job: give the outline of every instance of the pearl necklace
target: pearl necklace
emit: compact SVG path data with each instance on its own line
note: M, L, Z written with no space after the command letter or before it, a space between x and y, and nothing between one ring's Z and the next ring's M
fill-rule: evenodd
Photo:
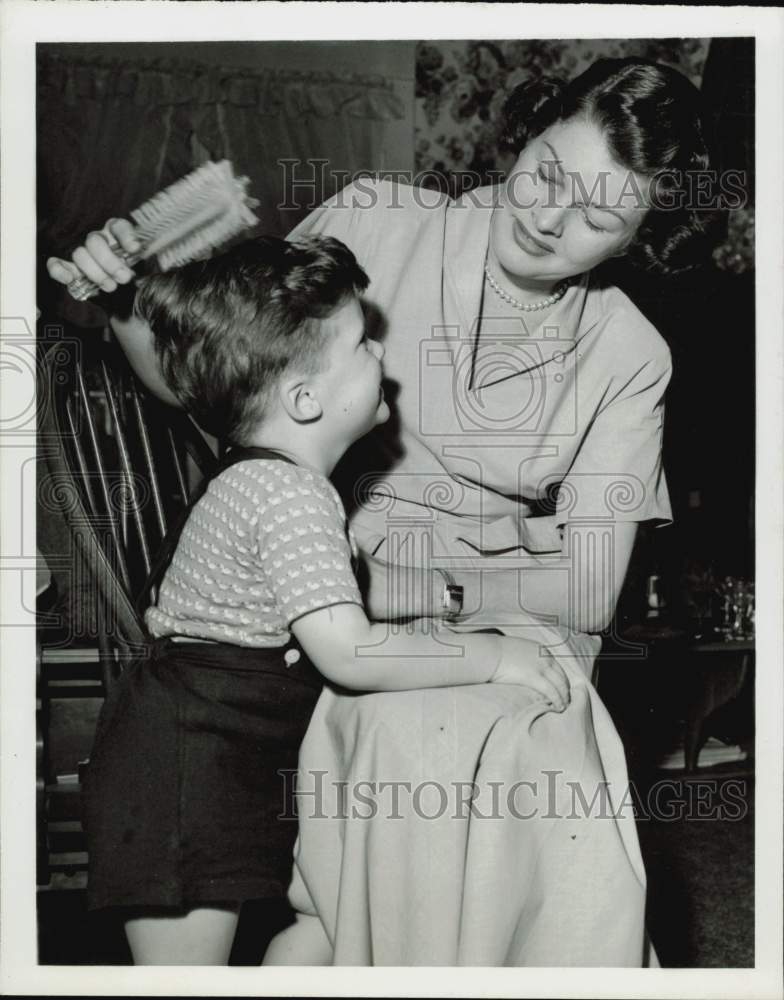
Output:
M562 282L550 296L533 303L524 303L510 295L496 282L486 263L484 269L487 280L493 290L499 297L519 310L529 312L542 310L558 302L564 295L571 283L568 279Z

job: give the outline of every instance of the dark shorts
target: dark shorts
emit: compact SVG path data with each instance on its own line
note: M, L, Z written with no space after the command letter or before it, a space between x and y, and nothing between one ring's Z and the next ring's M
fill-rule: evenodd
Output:
M297 823L294 817L293 792L299 749L323 682L303 653L295 664L286 664L283 649L263 650L219 644L157 640L149 659L130 665L112 690L103 708L85 778L83 815L89 850L88 906L92 909L109 906L186 908L192 906L284 897L290 880Z

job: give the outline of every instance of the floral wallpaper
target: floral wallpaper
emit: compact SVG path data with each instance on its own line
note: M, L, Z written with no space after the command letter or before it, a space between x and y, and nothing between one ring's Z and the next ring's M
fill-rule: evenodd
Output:
M437 187L446 178L453 192L496 180L512 167L514 156L498 149L497 141L501 112L506 97L517 85L534 76L550 74L567 78L577 75L598 58L636 55L676 67L700 87L711 40L699 38L677 38L669 39L624 39L457 41L425 41L418 43L416 55L415 128L415 162L420 184ZM738 273L753 267L753 207L730 213L728 239L713 255L718 266Z
M720 269L738 274L754 269L755 235L755 216L754 207L750 205L743 208L730 211L728 215L728 230L726 240L713 251L713 260Z
M690 38L686 39L575 40L429 41L417 45L415 119L417 169L448 173L468 170L477 172L483 180L489 171L506 169L510 165L498 150L495 141L504 100L516 86L532 76L553 75L569 78L577 75L598 58L636 55L666 63L680 70L699 86L710 40Z

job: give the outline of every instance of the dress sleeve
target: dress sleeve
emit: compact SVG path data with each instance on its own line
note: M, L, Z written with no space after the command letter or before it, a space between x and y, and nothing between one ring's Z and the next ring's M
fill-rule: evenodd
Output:
M588 520L670 523L672 514L662 462L662 442L665 390L673 373L668 350L643 364L597 413L587 428L583 442L571 467L556 491L556 525L561 526L569 521Z
M259 527L259 556L280 613L287 625L304 614L336 604L351 603L363 605L352 563L352 550L347 533L345 516L337 496L332 496L328 486L314 479L293 482L268 501L267 513Z
M350 184L315 209L288 233L287 239L292 240L307 236L329 236L342 240L355 254L359 255L363 241L364 232L366 228L365 220L378 206L380 198L380 185L369 178Z

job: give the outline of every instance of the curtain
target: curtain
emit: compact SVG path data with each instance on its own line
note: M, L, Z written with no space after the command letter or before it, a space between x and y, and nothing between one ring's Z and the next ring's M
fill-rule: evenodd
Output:
M164 171L165 158L176 144L178 158L187 161L179 106L186 102L189 96L178 91L179 77L156 67L139 68L125 63L106 60L75 62L53 56L42 56L38 65L38 205L39 239L43 253L65 254L91 229L100 228L109 217L123 215L172 179Z
M215 159L225 157L233 161L237 170L251 178L251 190L261 203L257 211L265 230L283 235L326 198L335 193L356 173L377 171L389 166L385 133L388 122L405 117L405 108L392 83L379 76L339 76L325 72L284 72L276 71L236 74L224 85L222 99L207 102L197 127L198 139Z
M90 230L101 228L109 217L125 216L154 193L208 159L231 158L237 173L250 176L252 194L261 201L257 211L263 230L283 235L312 208L358 173L390 166L389 124L405 118L408 110L393 81L380 75L276 69L245 70L172 60L109 57L79 58L64 54L60 45L57 52L40 50L38 64L38 216L39 262L50 255L67 256ZM59 306L70 321L87 325L97 322L94 309L61 300ZM39 284L39 297L53 292L44 281Z

